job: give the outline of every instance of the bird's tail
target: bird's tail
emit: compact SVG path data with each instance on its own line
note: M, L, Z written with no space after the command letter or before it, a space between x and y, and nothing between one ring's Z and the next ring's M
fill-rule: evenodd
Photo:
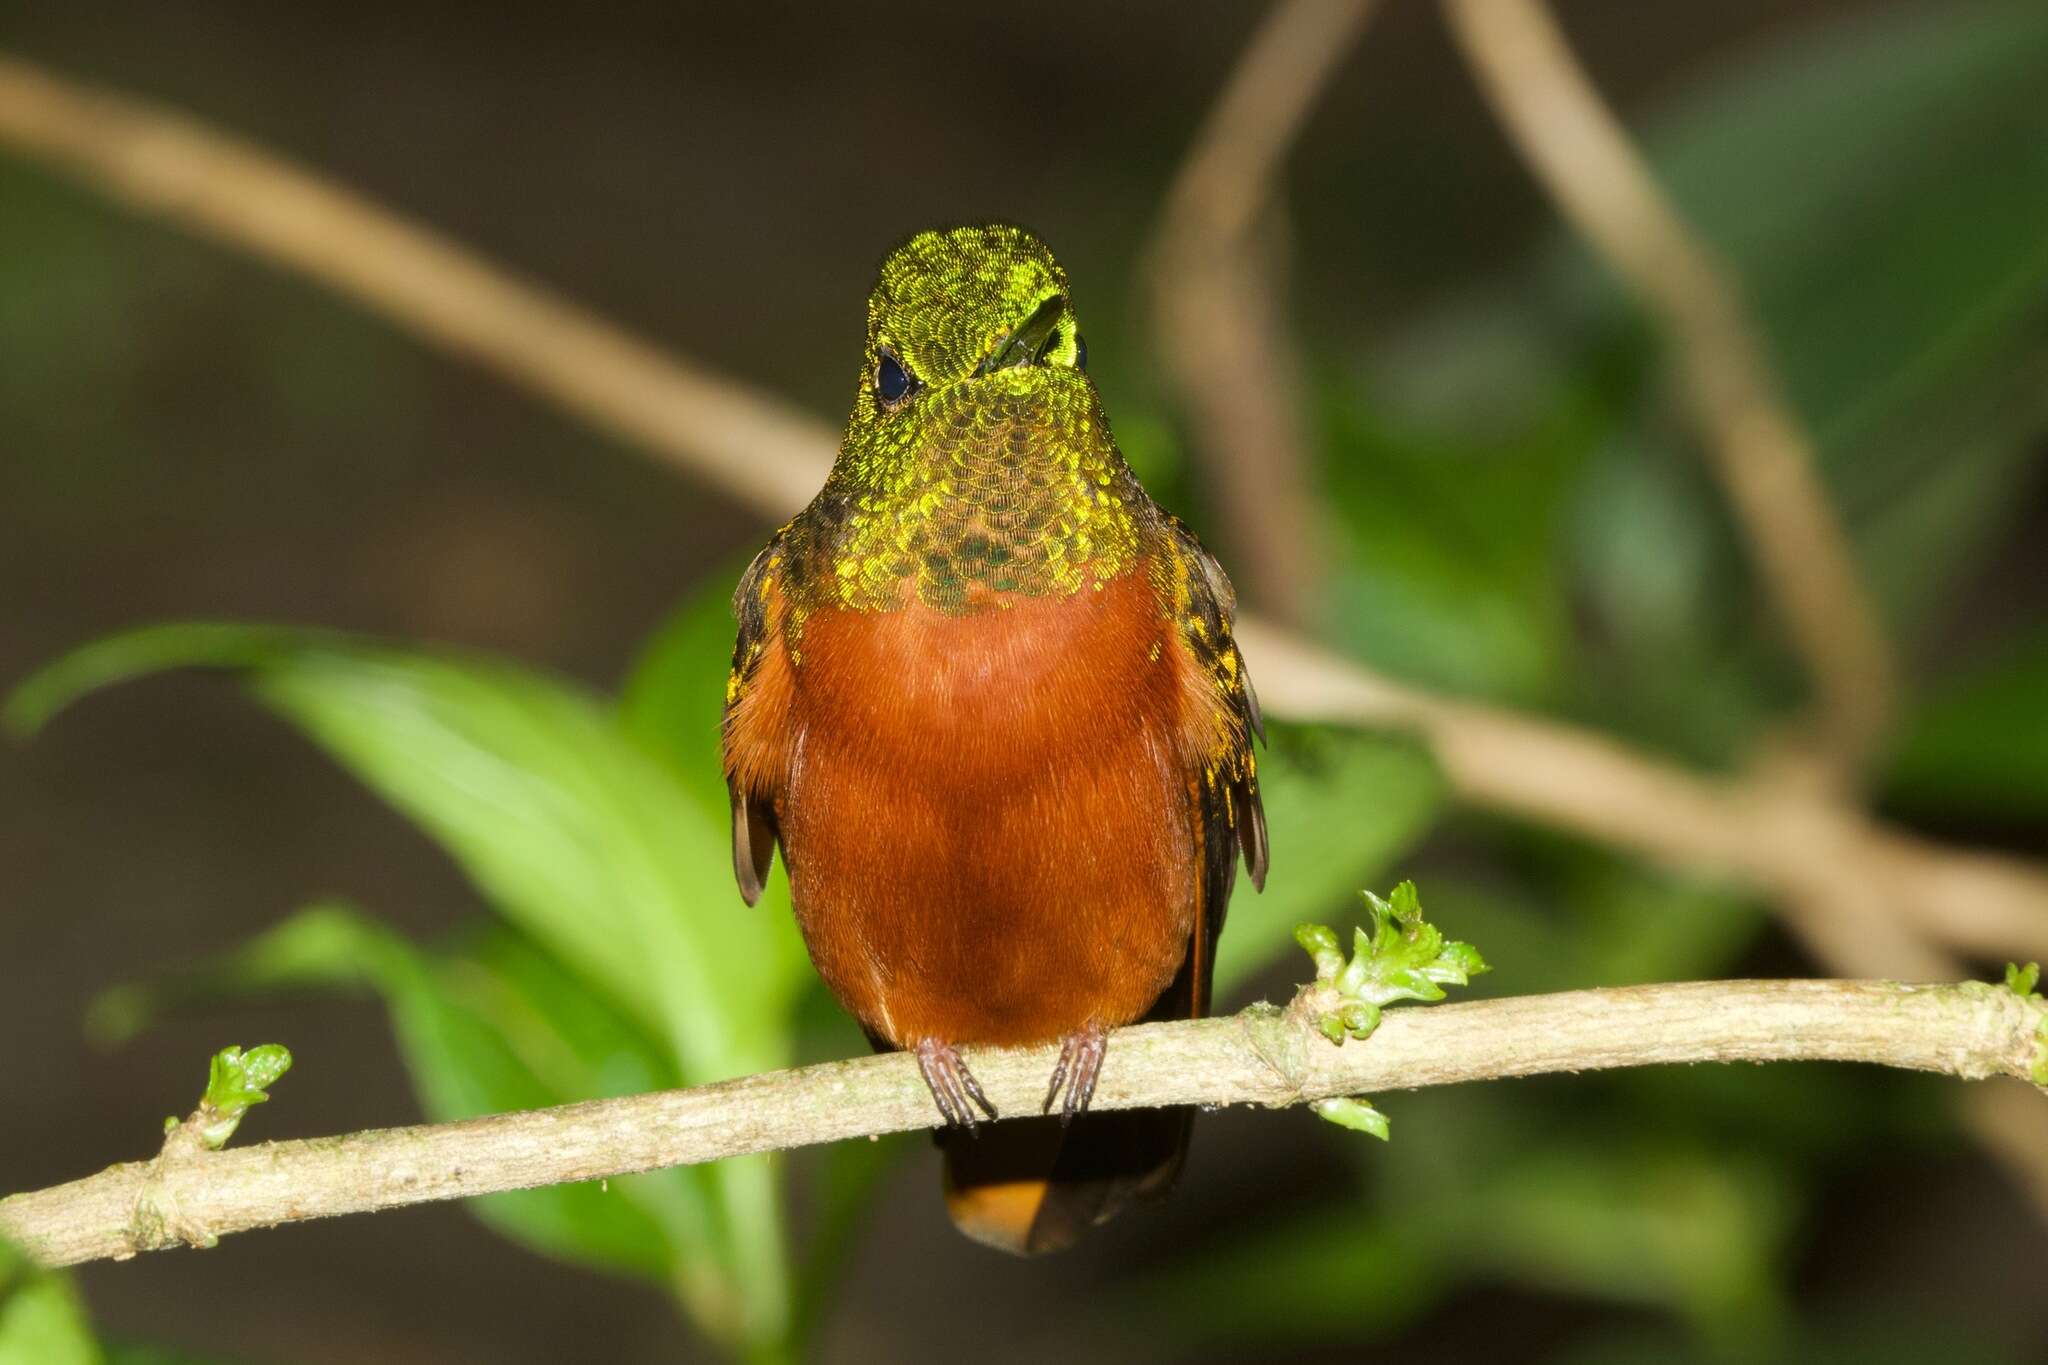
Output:
M1185 1160L1192 1123L1192 1110L1176 1108L1082 1114L1064 1128L1057 1117L1008 1120L974 1130L946 1129L936 1135L943 1155L945 1199L950 1216L962 1233L983 1244L1021 1256L1062 1250L1135 1200L1157 1197L1171 1186Z

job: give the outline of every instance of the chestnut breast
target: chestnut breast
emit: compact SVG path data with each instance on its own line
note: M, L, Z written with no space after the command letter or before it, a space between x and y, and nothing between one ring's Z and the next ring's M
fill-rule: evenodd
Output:
M787 733L764 758L792 883L794 909L821 977L871 1033L901 1047L928 1036L956 1043L1018 1044L1047 1041L1088 1025L1118 1026L1142 1016L1170 983L1187 949L1198 891L1199 832L1187 753L1192 666L1141 567L1066 597L988 598L967 613L941 613L914 600L888 612L814 611L755 679L763 714L785 714Z

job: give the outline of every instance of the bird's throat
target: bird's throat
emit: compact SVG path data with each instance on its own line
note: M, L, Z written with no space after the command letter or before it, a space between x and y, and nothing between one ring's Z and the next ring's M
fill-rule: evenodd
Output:
M846 520L835 540L834 569L837 605L860 610L888 610L912 601L952 613L996 609L1013 600L1098 590L1131 568L1139 553L1138 492L1085 387L1048 391L1041 385L1006 383L998 375L966 385L947 402L935 402L911 440L892 450L860 451L853 433L841 460Z

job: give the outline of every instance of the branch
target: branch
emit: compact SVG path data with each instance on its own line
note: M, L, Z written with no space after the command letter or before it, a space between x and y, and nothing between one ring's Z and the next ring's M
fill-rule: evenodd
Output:
M1334 1097L1536 1074L1705 1061L1856 1061L1978 1079L1997 1075L2036 1080L2048 1064L2048 1009L2038 997L1983 983L1925 986L1853 981L1736 981L1596 990L1389 1011L1368 1042L1333 1046L1303 1010L1258 1006L1232 1017L1131 1027L1114 1033L1092 1107L1103 1110L1186 1104L1288 1106ZM185 1147L57 1187L0 1199L0 1232L52 1267L181 1245L209 1245L226 1234L291 1222L610 1176L932 1126L935 1111L911 1056L890 1054L766 1074L705 1086L469 1120L211 1152ZM972 1066L991 1100L1005 1114L1035 1113L1057 1049L971 1051Z
M807 502L821 482L837 440L829 429L773 398L685 363L541 287L308 171L167 110L64 81L0 54L0 143L55 165L125 204L298 271L435 342L497 370L519 387L543 394L584 419L693 473L708 476L731 496L780 518Z
M1663 867L1733 878L1786 901L1854 893L1910 922L1939 943L1986 958L2037 957L2048 951L2048 872L2022 859L1940 845L1893 827L1800 782L1764 773L1737 779L1702 776L1594 732L1427 693L1371 673L1347 659L1255 620L1246 620L1236 633L1269 711L1298 720L1410 730L1427 742L1452 789L1467 803L1632 851Z
M119 201L301 271L433 341L494 362L511 378L682 471L706 479L767 517L786 517L821 484L836 444L830 429L781 402L673 358L342 189L165 110L70 85L21 61L0 57L0 144L50 163ZM1737 879L1776 896L1820 885L1849 898L1881 879L1883 896L1943 944L1987 958L2048 957L2048 874L2030 862L1930 842L1868 817L1824 790L1758 776L1735 781L1699 776L1595 732L1435 696L1397 683L1253 616L1238 631L1267 709L1277 716L1414 730L1433 748L1453 788L1466 803L1629 849L1665 866Z
M1834 764L1853 776L1890 727L1897 689L1895 666L1873 606L1861 584L1850 546L1818 477L1814 445L1772 378L1762 340L1727 269L1688 229L1584 73L1542 0L1445 0L1452 28L1502 125L1559 207L1652 312L1674 340L1685 397L1761 570L1761 576L1818 691L1816 730Z
M1181 404L1190 410L1189 442L1211 485L1226 543L1249 598L1297 626L1313 606L1320 515L1310 482L1300 363L1292 331L1284 322L1280 223L1274 200L1280 168L1310 109L1373 12L1372 0L1287 0L1273 9L1255 34L1188 150L1146 256L1155 348Z

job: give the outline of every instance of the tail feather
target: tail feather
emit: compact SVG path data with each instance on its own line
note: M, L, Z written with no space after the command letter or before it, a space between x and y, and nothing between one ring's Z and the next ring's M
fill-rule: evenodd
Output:
M1008 1120L970 1132L950 1128L936 1135L944 1158L946 1207L956 1226L968 1237L999 1250L1027 1256L1062 1250L1136 1200L1157 1197L1170 1188L1185 1159L1193 1118L1187 1108L1084 1114L1064 1128L1056 1117Z

